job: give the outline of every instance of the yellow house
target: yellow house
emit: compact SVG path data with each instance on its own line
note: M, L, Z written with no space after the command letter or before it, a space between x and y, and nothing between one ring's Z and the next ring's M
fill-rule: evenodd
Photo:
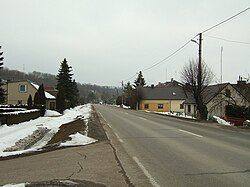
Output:
M185 101L186 97L186 95L182 87L178 86L164 87L156 87L152 86L150 87L145 87L141 89L141 95L142 99L140 102L140 110L144 110L160 112L171 112L169 111L176 112L184 112L183 102Z
M17 81L8 81L5 85L4 83L3 87L6 92L6 104L19 105L23 104L27 104L27 101L30 94L32 96L32 100L34 100L34 96L37 91L39 87L37 84L35 84L28 80L21 80ZM46 108L49 109L55 109L56 107L56 100L55 96L54 96L49 93L45 91L46 103Z

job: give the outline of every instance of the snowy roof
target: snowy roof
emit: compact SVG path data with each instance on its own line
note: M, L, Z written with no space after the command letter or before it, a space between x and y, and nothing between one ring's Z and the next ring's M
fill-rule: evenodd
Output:
M54 96L49 93L45 91L45 95L46 99L56 99L55 96ZM39 87L40 86L34 83L30 82L32 86L33 86L38 90Z

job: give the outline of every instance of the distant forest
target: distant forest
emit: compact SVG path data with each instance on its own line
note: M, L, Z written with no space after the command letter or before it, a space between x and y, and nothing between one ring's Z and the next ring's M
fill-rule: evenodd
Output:
M106 86L102 86L89 84L85 84L77 83L78 89L79 89L80 101L82 104L85 103L97 103L102 101L104 103L110 104L114 104L118 95L121 93L121 89L116 87ZM9 81L18 80L29 80L39 85L44 84L45 87L56 87L57 81L56 76L51 74L34 71L31 73L26 73L15 70L11 70L7 68L5 68L0 70L1 79Z

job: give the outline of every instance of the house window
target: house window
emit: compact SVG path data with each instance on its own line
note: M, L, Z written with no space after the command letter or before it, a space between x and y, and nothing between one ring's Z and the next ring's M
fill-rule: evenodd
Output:
M188 113L192 112L191 111L191 105L188 105Z
M158 104L158 109L163 109L163 104Z
M22 84L20 85L19 86L19 92L22 93L27 92L27 85L23 84Z
M225 92L226 97L231 97L231 93L229 89L226 89Z
M149 104L144 104L144 108L147 109L149 108Z
M182 104L180 104L180 109L184 109L184 105Z

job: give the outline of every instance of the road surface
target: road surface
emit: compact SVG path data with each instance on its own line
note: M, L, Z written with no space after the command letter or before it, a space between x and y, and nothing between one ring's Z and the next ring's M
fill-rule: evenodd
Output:
M212 124L205 124L168 117L155 114L138 111L128 110L110 106L98 105L94 106L113 130L120 142L128 153L148 178L153 186L249 186L250 182L250 130L241 130L229 128L222 128Z

